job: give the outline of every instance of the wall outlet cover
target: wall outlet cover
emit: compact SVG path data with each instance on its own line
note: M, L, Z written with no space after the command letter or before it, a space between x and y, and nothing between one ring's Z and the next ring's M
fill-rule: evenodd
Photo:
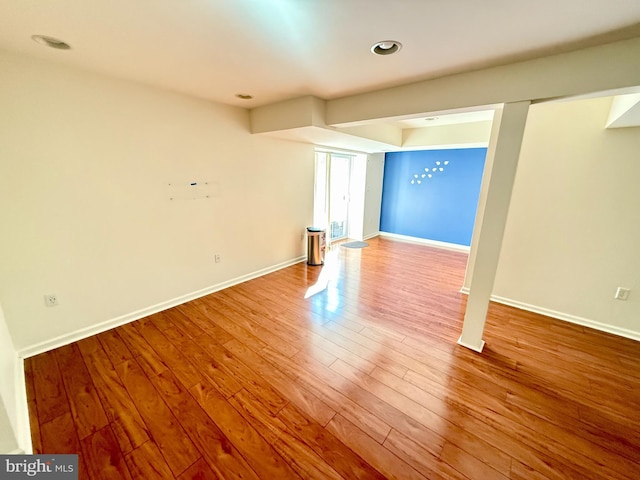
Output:
M58 305L58 299L56 294L46 294L45 296L44 294L45 305L49 307L56 306Z
M618 287L615 294L614 298L620 300L627 300L629 296L630 292L630 289L622 287Z

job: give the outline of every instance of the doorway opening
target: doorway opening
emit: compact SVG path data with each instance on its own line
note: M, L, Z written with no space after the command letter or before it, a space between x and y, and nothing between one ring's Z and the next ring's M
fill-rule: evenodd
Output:
M349 234L349 208L350 200L351 168L354 155L324 151L316 151L315 185L314 202L314 225L327 230L327 239L329 243L347 238Z

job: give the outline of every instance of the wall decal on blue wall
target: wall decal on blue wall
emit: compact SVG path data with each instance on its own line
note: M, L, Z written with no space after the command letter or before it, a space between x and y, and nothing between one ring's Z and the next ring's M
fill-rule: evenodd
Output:
M451 162L448 160L444 161L435 161L436 167L425 167L424 170L426 172L444 172L445 168L439 165L447 165ZM414 185L419 184L423 183L419 180L415 180L419 177L423 179L425 178L429 179L433 178L433 173L422 173L420 174L413 174L413 178L410 180L410 184Z
M473 148L471 149L456 149L398 152L386 153L385 160L380 231L469 246L473 229L487 148Z

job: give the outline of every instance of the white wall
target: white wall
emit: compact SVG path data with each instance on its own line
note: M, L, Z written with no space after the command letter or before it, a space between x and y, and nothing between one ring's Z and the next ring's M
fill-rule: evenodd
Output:
M640 189L637 182L640 177L640 128L605 130L611 99L601 98L571 102L540 104L530 107L493 295L539 308L562 317L640 339L640 212ZM633 289L627 302L613 299L617 285Z
M469 148L486 147L489 141L492 124L491 120L460 124L442 125L421 128L407 129L403 131L403 147L419 147L423 149L462 148Z
M34 345L140 311L247 274L304 256L304 243L300 235L313 219L314 146L251 135L247 111L0 52L0 223L4 228L0 240L0 298L16 350L21 351ZM185 185L190 181L211 182L211 199L169 201L169 182ZM57 293L59 306L46 308L42 298L45 293ZM222 255L222 263L213 263L214 252Z
M364 207L363 230L363 238L369 238L378 234L379 229L384 169L384 153L368 154L366 170L365 198Z

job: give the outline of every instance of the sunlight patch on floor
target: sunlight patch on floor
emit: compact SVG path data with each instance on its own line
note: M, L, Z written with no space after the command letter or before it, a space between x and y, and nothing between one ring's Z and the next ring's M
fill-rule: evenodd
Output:
M309 298L327 289L331 280L337 280L339 273L339 261L338 257L339 251L337 248L326 252L326 254L321 272L316 283L308 288L304 296L305 299Z

